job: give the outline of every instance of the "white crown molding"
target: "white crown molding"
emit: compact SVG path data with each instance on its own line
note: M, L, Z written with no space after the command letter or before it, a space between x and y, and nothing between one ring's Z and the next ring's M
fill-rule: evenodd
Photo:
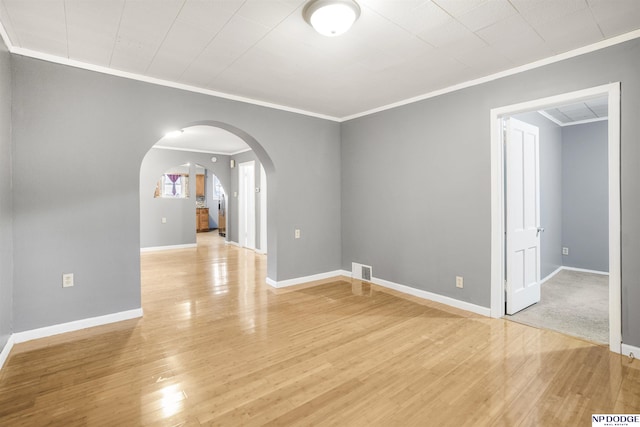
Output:
M152 147L152 149L168 150L173 151L178 151L189 152L209 154L229 156L236 155L233 153L228 153L216 151L208 150L204 150L188 148L169 147L163 146L157 146L157 145Z
M543 110L539 110L538 113L558 126L563 127L564 125L563 123L558 120L554 117L547 113Z
M358 113L342 117L336 117L241 96L201 88L193 86L100 66L19 47L13 46L1 21L0 24L0 34L11 53L60 64L130 79L217 97L308 116L332 121L340 123L438 96L485 83L561 61L602 49L640 37L640 30L636 30L566 52L476 79L458 84Z
M601 117L576 121L570 122L571 123L566 123L562 126L565 127L591 123L603 121L608 121L608 116L606 117Z
M547 113L543 110L539 110L538 113L552 122L561 127L565 127L596 122L603 121L608 121L608 116L604 117L600 117L563 123Z
M209 154L229 156L235 156L246 152L253 151L250 147L237 151L229 153L217 151L195 149L189 148L158 146L153 146L152 149L157 149L168 150L189 152Z
M8 44L9 51L14 54L59 64L115 76L173 88L212 96L216 97L250 104L303 115L332 121L339 122L340 118L296 108L250 98L202 88L138 74L83 62L27 49Z
M239 151L233 152L235 153L230 154L230 156L234 156L247 152L252 151L252 149L251 148L247 148Z
M640 37L640 30L635 30L630 32L579 48L530 63L486 76L481 78L472 80L414 97L341 118L340 122L351 120L394 108L424 100L459 90L489 82L502 78L551 64L619 44Z

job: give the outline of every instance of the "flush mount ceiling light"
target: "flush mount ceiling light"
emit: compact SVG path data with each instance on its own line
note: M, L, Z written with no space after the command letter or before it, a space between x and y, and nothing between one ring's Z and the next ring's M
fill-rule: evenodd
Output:
M303 13L305 20L320 34L331 37L340 35L349 30L350 28L360 15L360 8L356 2L352 0L311 0L304 8Z
M180 129L182 130L177 130L169 132L166 134L165 135L166 138L175 138L180 136L183 134L184 130Z

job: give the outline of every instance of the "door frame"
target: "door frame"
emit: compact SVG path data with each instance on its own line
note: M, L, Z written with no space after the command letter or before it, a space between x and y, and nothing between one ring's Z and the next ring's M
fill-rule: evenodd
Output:
M239 191L238 210L238 244L242 247L254 250L256 249L255 204L255 161L252 160L238 164L238 187ZM252 168L253 182L249 187L243 174L246 168ZM242 230L249 235L248 231L251 231L250 239L254 246L247 246L247 239L242 239ZM245 230L244 221L250 226ZM243 212L246 218L242 218ZM251 199L252 203L244 203L250 201Z
M599 96L608 96L608 176L609 206L609 347L612 352L621 353L622 336L621 329L621 212L620 205L621 199L620 176L620 81L600 86L491 109L490 114L491 138L491 309L491 317L500 318L505 315L505 227L505 187L502 118L524 112L542 109L557 105L575 102Z
M266 172L261 164L260 166L260 234L260 247L258 251L259 253L266 254L267 252L267 190L268 192L267 183Z

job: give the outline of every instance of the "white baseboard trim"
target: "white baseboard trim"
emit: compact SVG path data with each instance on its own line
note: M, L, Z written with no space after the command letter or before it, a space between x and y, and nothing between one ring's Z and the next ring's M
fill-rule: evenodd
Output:
M11 334L9 338L3 349L0 353L0 368L1 370L9 355L14 344L14 334Z
M490 317L490 309L445 296L388 281L383 279L379 279L374 277L371 282L377 285L420 298L440 303L488 317ZM303 284L309 282L341 276L352 278L352 272L345 270L336 270L329 272L281 281L275 281L267 277L266 283L275 288L281 288Z
M581 272L597 274L602 275L609 275L609 273L607 272L602 271L585 269L565 266L560 266L555 270L540 281L540 285L552 278L561 271L563 270Z
M12 336L15 344L30 341L36 339L43 338L60 334L108 324L131 319L143 317L143 310L140 308L131 310L90 318L70 322L26 331L15 333Z
M621 346L621 354L626 356L630 356L633 352L634 359L640 359L640 347L633 346L626 344L622 343Z
M609 275L609 272L600 271L596 270L585 269L572 267L564 266L560 267L564 270L589 273L604 275Z
M238 243L230 240L225 240L225 244L238 247L240 247L242 246Z
M193 248L197 247L197 243L192 243L194 244L186 244L174 245L164 246L150 247L140 248L140 253L149 252L162 251L169 250L182 249Z
M564 269L562 265L555 270L549 274L544 278L541 281L540 279L540 284L542 284L549 280L559 273L561 271Z
M255 252L258 254L262 255L266 255L267 253L267 252L260 249L256 249Z
M483 316L490 317L491 312L490 308L480 306L453 298L433 293L408 286L373 277L371 282L377 285L420 298L444 304L456 308L475 313Z
M303 284L309 282L332 278L332 277L343 276L351 277L351 273L343 270L337 270L329 272L323 273L302 277L280 281L276 281L267 277L266 282L269 285L275 288L281 288Z

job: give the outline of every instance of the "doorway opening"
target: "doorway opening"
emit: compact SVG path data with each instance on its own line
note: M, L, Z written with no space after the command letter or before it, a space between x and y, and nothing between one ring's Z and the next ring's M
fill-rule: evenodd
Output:
M607 197L608 265L608 341L611 351L621 353L621 343L620 207L620 87L619 82L594 88L498 108L491 111L492 196L491 293L491 317L502 317L508 313L514 313L540 299L540 239L545 227L540 221L539 210L539 176L534 169L538 168L536 130L522 126L512 117L526 112L544 110L556 106L583 102L605 96L608 112L607 147ZM511 194L515 187L532 193L522 199L520 205L525 211L514 208L509 200L520 197ZM503 141L507 138L520 135L520 148L505 149ZM514 216L526 218L526 224L518 224ZM522 160L527 153L531 161ZM514 163L521 166L514 169Z
M202 240L209 247L213 238L225 244L240 247L238 215L239 194L246 196L243 208L249 219L253 217L252 224L244 223L245 229L253 227L253 241L243 245L263 255L267 253L267 202L266 181L275 175L273 164L264 150L252 137L240 130L220 122L198 122L187 126L160 139L148 152L141 165L140 182L140 244L142 252L196 248ZM246 185L251 191L239 191L239 165L245 162L251 162L255 165L254 184L247 180ZM181 165L180 174L173 173L158 184L158 177L163 178L173 165ZM275 264L263 257L268 266L269 274L276 277ZM155 198L158 193L163 194L168 192L172 197ZM269 203L273 202L273 190L269 194ZM174 185L176 189L176 197L173 196Z

